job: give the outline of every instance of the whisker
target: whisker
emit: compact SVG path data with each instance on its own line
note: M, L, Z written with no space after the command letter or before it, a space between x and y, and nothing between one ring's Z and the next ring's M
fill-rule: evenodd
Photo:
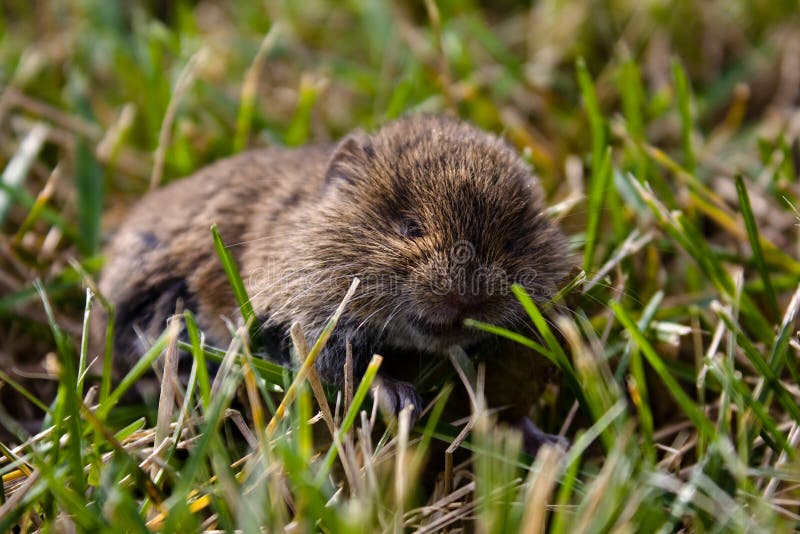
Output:
M251 243L259 241L281 237L293 236L295 234L284 233L286 234L272 234L267 236L256 238L251 239L239 242L224 245L226 248L230 248L240 246Z

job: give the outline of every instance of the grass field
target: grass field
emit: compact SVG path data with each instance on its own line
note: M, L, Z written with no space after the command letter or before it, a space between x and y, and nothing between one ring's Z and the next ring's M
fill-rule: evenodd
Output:
M790 532L800 529L800 402L797 313L800 306L800 185L800 4L787 0L458 1L392 2L379 0L227 2L208 1L6 0L0 4L0 470L0 531L195 531L201 529L305 532L476 530L480 532ZM202 348L195 335L189 347L197 363L187 389L163 386L158 407L121 406L118 400L153 363L161 369L178 344L175 330L168 330L123 381L112 384L108 372L85 373L96 356L87 350L85 318L104 304L89 290L103 263L102 245L130 205L150 188L180 178L209 162L249 147L330 141L355 128L371 129L403 113L445 111L507 136L536 170L579 263L563 293L564 308L529 309L540 355L562 363L562 376L575 375L580 388L554 387L533 415L548 432L564 432L573 444L567 452L544 448L534 460L521 455L518 435L493 430L484 412L474 414L472 438L462 442L439 417L439 403L412 430L404 418L376 437L367 392L373 366L351 399L330 405L336 420L316 415L315 396L303 379L252 357L241 342L223 355ZM434 483L424 485L426 460L445 462L440 444L461 444L473 451L468 462L449 464ZM225 359L217 378L205 376L205 358ZM240 411L229 409L238 389L244 402Z

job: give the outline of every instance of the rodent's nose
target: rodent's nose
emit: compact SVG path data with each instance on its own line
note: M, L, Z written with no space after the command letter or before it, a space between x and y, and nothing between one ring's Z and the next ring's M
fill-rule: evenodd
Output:
M479 293L453 291L445 295L440 303L439 310L442 318L449 322L463 319L474 313L479 312L486 302L486 297Z

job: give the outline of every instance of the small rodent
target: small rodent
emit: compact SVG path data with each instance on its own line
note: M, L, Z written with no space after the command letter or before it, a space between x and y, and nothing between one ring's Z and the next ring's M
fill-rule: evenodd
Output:
M391 375L389 369L403 368L406 361L443 358L449 346L476 347L487 335L461 325L466 317L515 329L526 323L524 311L509 289L512 283L521 283L536 300L546 301L571 267L564 235L544 214L543 192L528 166L504 140L457 119L422 114L392 121L370 135L353 132L336 145L260 149L222 160L146 196L134 209L112 240L99 288L116 308L115 355L132 363L142 352L134 326L153 338L163 331L179 300L196 314L209 343L224 347L231 338L223 318L238 316L233 294L212 244L209 227L214 222L238 264L257 315L265 330L278 335L270 350L282 352L290 325L298 320L307 336L315 340L356 276L362 281L316 365L323 381L342 382L346 341L350 341L357 378L375 352L386 357L382 380L386 397L396 410L411 402L419 412L419 398L413 387ZM537 378L515 374L509 377L518 389ZM543 358L527 351L526 356L539 361Z

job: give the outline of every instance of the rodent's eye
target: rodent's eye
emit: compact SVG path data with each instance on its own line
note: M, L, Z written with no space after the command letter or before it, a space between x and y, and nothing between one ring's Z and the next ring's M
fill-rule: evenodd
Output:
M504 246L504 251L507 253L512 253L517 250L520 245L520 240L516 237L510 237L505 240Z
M420 238L424 236L424 232L418 222L414 220L410 219L405 219L402 224L401 229L401 233L405 238L414 239Z

